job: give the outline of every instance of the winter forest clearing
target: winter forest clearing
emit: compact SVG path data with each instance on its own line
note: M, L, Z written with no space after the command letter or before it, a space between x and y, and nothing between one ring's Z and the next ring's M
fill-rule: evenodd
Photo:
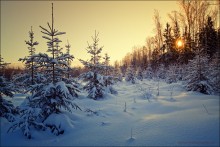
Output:
M89 41L86 50L89 59L78 59L70 53L72 48L69 42L62 48L62 36L67 34L57 30L54 11L54 4L51 5L51 21L44 26L39 26L42 37L47 47L44 52L38 52L39 41L35 41L35 34L33 26L29 32L29 39L25 41L27 56L17 59L26 66L22 69L11 69L8 63L4 62L1 53L0 72L0 100L1 146L128 146L219 146L219 102L220 84L219 69L220 53L219 49L220 43L220 29L217 23L218 9L209 9L210 2L206 1L183 1L178 2L182 11L169 14L170 21L163 29L160 19L159 12L155 11L154 19L156 36L147 38L145 46L136 48L119 61L115 61L113 66L110 62L110 57L108 53L103 54L103 48L100 44L101 35L96 31ZM77 59L84 67L74 67L70 66Z
M2 119L1 124L2 129L1 140L3 146L29 146L33 145L54 146L104 146L121 145L125 146L146 145L155 145L159 146L166 145L176 145L178 146L195 144L199 146L215 146L219 145L219 96L206 95L195 92L186 92L183 88L181 83L168 84L161 81L160 96L157 96L157 83L152 80L144 80L136 84L131 84L124 81L115 85L115 89L119 92L115 95L107 94L103 100L95 101L86 97L86 94L82 94L74 101L81 107L82 111L78 110L73 110L73 114L66 112L58 115L54 113L48 121L60 125L65 132L63 135L56 136L52 135L49 130L43 131L37 131L33 130L33 139L29 140L24 138L20 131L16 131L12 133L6 133L10 125L6 119ZM24 96L17 95L14 99L15 105L19 105L24 101ZM173 86L173 92L172 97L170 89Z

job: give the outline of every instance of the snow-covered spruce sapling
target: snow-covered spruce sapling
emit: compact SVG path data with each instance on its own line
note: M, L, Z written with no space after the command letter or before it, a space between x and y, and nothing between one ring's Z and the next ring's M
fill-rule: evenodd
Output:
M61 64L61 62L58 63L58 60L56 56L59 49L55 46L62 41L56 36L59 36L67 33L63 32L60 32L54 28L54 24L53 7L53 2L52 5L52 21L51 26L48 22L47 24L49 28L50 29L47 29L41 26L39 27L43 30L41 32L46 36L42 36L43 38L47 40L47 44L48 48L47 52L51 53L52 57L49 57L47 64L46 62L46 66L48 73L46 74L50 75L51 79L48 80L51 80L53 84L54 83L58 81L59 79L60 78L56 77L56 74L59 74L60 76L60 72L64 71L62 70L58 72L58 67L55 66L60 64L59 63ZM62 64L65 65L66 65L66 63ZM58 57L61 58L62 60L62 57Z
M206 94L211 94L213 93L213 89L211 85L211 83L208 76L208 71L209 67L208 62L208 58L206 54L201 52L203 51L200 49L198 49L196 54L198 54L193 58L195 59L190 60L188 64L188 69L189 69L186 77L185 78L185 83L186 90L191 91L195 91L200 92Z
M27 57L21 58L18 60L23 62L24 64L25 62L25 69L24 73L15 75L13 77L13 82L14 82L17 89L21 89L18 91L22 92L26 92L25 93L29 92L33 93L32 86L37 83L42 82L42 79L39 80L39 74L40 75L41 75L40 77L43 77L42 74L37 71L37 66L38 66L36 62L38 60L34 59L38 56L36 55L35 54L35 50L36 52L35 45L36 47L39 43L36 41L34 41L34 33L31 26L31 31L30 29L29 34L30 40L24 42L28 45L28 48L29 54Z
M45 130L46 128L46 126L40 121L39 120L43 117L41 113L41 109L40 108L22 107L20 109L20 115L8 130L8 132L12 132L17 129L20 128L25 136L29 139L33 138L32 137L31 128L33 127L38 130Z
M108 74L106 71L107 67L109 70L109 66L106 65L101 63L100 62L101 55L100 54L102 50L103 47L98 47L99 38L98 37L98 33L95 32L95 36L93 37L92 38L94 43L91 45L88 44L87 51L87 53L91 54L91 58L90 61L85 61L80 59L80 61L83 65L89 69L89 72L81 74L80 77L86 81L87 81L86 85L83 87L87 92L88 90L88 97L93 99L95 100L99 99L103 97L107 88L107 92L113 93L115 92L113 88L112 90L111 84L113 84L112 79L110 76L103 76L102 73ZM109 58L106 58L106 60L109 60Z
M178 77L176 73L177 69L176 65L170 65L168 71L167 70L166 82L169 84L175 82L177 82L177 77Z
M3 59L0 55L0 117L4 117L5 118L10 122L14 121L15 119L14 115L18 114L18 112L16 108L14 106L11 101L4 99L3 96L13 97L13 92L15 92L15 89L13 87L12 83L11 83L7 81L6 80L3 75L5 74L3 73L5 66L6 66L10 63L5 63L4 64Z
M13 131L18 128L22 130L23 134L28 138L32 138L32 130L30 130L34 128L37 130L45 130L45 128L49 128L53 134L58 135L63 134L65 130L59 125L54 124L50 124L44 123L48 120L46 119L53 114L58 114L62 113L66 111L72 112L72 108L81 110L79 106L74 103L73 102L74 96L70 92L71 87L66 86L65 82L60 81L62 82L57 82L55 85L51 83L47 85L43 85L43 84L39 87L38 88L34 94L28 97L27 98L28 101L26 105L20 108L20 118L16 120L14 124L10 127L9 132Z
M15 91L12 86L10 82L7 82L5 78L2 76L0 76L0 117L2 117L6 118L9 122L13 122L15 119L14 115L18 114L18 112L16 108L14 106L12 102L3 98L3 96L13 97L13 92Z
M139 66L137 73L137 79L141 81L143 81L143 71Z
M19 61L25 62L25 66L28 71L29 75L32 75L30 76L31 78L31 85L35 84L34 83L34 75L36 71L35 70L34 60L35 59L31 58L35 53L36 49L35 50L35 46L39 44L37 41L34 41L34 33L32 29L32 26L30 32L29 30L29 34L30 40L29 41L25 41L25 42L28 46L29 54L29 56L24 58L20 58Z
M76 88L71 82L69 83L64 80L68 66L67 59L73 59L73 56L61 53L60 47L56 46L61 41L56 37L59 35L66 34L63 32L59 32L54 29L53 6L52 2L52 25L48 24L49 29L41 27L43 31L41 32L48 36L42 36L49 41L47 42L48 48L48 52L50 52L52 57L46 54L38 53L40 54L34 56L37 61L37 67L40 71L44 73L47 78L43 83L33 85L33 91L34 91L32 95L26 98L28 102L26 104L23 112L21 113L25 116L20 120L19 119L17 125L15 124L14 128L20 128L29 139L31 136L31 129L38 127L34 124L42 124L51 130L51 132L57 135L64 133L64 131L61 126L54 123L47 124L47 119L53 114L60 114L65 111L72 112L73 109L80 109L78 105L72 102L77 96L76 92ZM39 109L39 113L35 113L35 109ZM25 125L18 125L23 124Z
M143 74L144 78L148 79L150 79L148 80L153 79L153 74L154 76L153 72L153 68L152 70L151 65L150 63L146 69Z
M80 79L81 78L87 81L86 85L82 88L85 89L87 92L88 90L88 97L93 99L95 100L99 99L103 97L105 92L103 78L103 76L95 72L96 73L90 72L86 72L88 73L84 73L80 75Z
M69 68L71 64L71 59L69 58L67 58L68 69L67 72L67 78L69 79L70 78L70 74L71 68ZM67 45L65 45L66 49L66 54L69 55L70 55L70 51L71 45L70 46L69 41L67 41Z
M129 66L126 71L126 78L124 79L128 82L132 82L130 83L134 84L136 83L135 73L133 68L131 67L133 66Z
M113 72L114 68L113 67L109 65L110 59L110 58L107 53L106 53L104 57L103 56L104 62L102 63L103 65L103 70L100 72L103 73L104 76L103 77L104 82L105 90L106 93L117 94L117 91L111 86L114 84L115 80L116 79L112 76L110 76L110 73Z

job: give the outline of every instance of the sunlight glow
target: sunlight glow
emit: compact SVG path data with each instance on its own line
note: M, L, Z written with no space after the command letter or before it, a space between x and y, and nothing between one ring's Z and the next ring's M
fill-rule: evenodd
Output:
M179 47L183 46L183 43L180 39L177 43L178 48Z
M176 42L176 48L180 50L180 49L184 48L184 41L181 39L177 39Z

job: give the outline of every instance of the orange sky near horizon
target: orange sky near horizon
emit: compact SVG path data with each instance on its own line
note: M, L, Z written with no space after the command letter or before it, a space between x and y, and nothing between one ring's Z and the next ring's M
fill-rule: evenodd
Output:
M126 53L131 52L134 46L141 46L145 45L146 37L154 35L154 23L153 21L154 9L159 10L163 25L169 20L167 14L174 10L178 10L178 5L176 1L54 1L54 6L55 28L66 33L66 35L62 35L61 40L63 41L60 46L64 47L68 40L72 47L70 53L74 55L75 59L71 65L80 65L78 59L88 60L90 57L86 52L87 42L92 43L91 35L92 37L96 29L99 33L100 40L99 45L104 46L102 54L108 53L111 58L111 63L124 57ZM35 40L39 42L39 44L36 48L36 53L41 52L46 52L47 48L46 44L46 40L42 38L42 34L39 26L47 27L47 22L51 22L51 1L1 1L1 53L5 62L15 63L19 63L18 59L27 56L28 54L27 46L24 41L29 39L28 32L32 25L35 36Z

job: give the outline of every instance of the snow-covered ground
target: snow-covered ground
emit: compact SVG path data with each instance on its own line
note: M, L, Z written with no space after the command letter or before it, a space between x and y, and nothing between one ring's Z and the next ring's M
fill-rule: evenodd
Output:
M201 94L196 92L186 92L180 83L167 84L163 82L160 82L159 87L159 96L157 96L157 82L153 81L145 80L136 84L132 84L125 82L120 82L113 86L118 90L118 95L106 95L105 99L96 101L91 99L86 98L86 93L81 93L79 99L74 101L80 106L83 111L75 110L73 114L67 113L60 115L51 115L51 121L55 121L66 129L63 135L56 136L47 131L33 131L33 139L30 140L23 136L21 130L10 133L6 133L10 125L5 119L1 119L1 136L0 145L3 146L84 146L137 146L150 146L154 145L159 146L167 146L171 145L182 146L219 146L219 96ZM23 95L16 95L13 101L18 106L23 100L25 96ZM171 96L171 89L173 88L172 99Z

